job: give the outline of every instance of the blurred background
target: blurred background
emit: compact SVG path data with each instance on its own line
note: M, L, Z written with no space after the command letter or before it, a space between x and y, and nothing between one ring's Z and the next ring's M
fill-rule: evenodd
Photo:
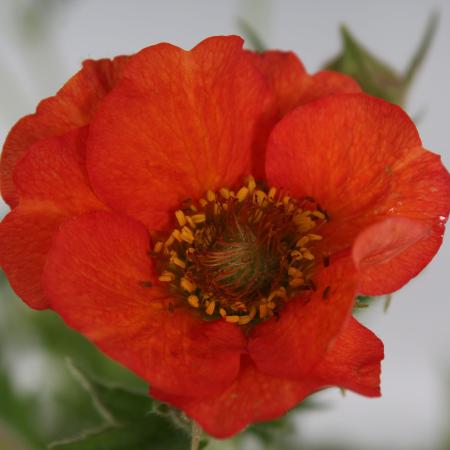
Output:
M437 10L441 19L434 41L408 95L405 107L417 124L426 147L441 154L446 166L450 168L449 108L450 101L450 2L446 0L380 0L376 2L360 0L221 0L167 0L163 2L149 0L0 0L0 142L19 117L34 111L40 99L54 94L70 75L77 71L82 60L132 53L150 44L167 41L188 49L208 35L244 33L241 18L257 33L268 47L296 51L310 72L317 71L339 53L342 47L339 26L345 23L360 42L400 72L405 69L420 40L431 12ZM385 342L382 382L383 398L369 400L350 393L343 397L339 390L331 389L316 396L313 406L291 416L288 441L265 443L272 448L367 450L387 449L430 450L450 449L450 298L447 283L450 270L450 244L447 238L440 252L422 274L394 296L386 314L384 299L375 299L358 317ZM66 358L71 357L88 370L103 378L145 391L145 385L131 374L103 357L84 340L64 327L52 313L31 311L15 298L3 276L0 282L0 450L44 449L46 443L77 432L84 427L100 423L88 397L67 369ZM264 448L264 439L247 436L239 448L253 449ZM207 448L234 448L228 443L213 443ZM6 205L0 204L1 217L7 212Z

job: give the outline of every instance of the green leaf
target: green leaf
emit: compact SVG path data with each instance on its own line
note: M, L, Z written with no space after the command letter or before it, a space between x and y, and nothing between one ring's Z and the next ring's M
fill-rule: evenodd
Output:
M341 26L341 33L343 49L340 55L339 55L326 65L326 69L338 71L354 78L361 86L363 90L367 93L386 100L400 105L404 104L409 89L413 80L417 74L431 46L438 24L438 17L437 13L433 13L430 17L423 37L417 50L414 54L409 65L404 74L398 72L368 50L357 40L347 27Z
M111 386L97 380L79 367L72 360L68 360L68 364L71 371L75 377L87 391L90 395L96 407L102 416L110 423L121 422L126 423L141 419L153 410L154 403L148 395L131 391L121 387Z
M57 442L48 447L52 449L63 450L177 450L187 450L190 445L190 439L188 435L181 430L175 428L171 423L161 416L152 413L147 419L121 426L112 426L97 430L84 433L78 437L68 440Z
M160 404L152 399L145 393L134 392L118 386L110 386L90 375L79 366L69 360L69 368L75 377L90 395L95 406L107 423L103 427L81 433L79 436L52 444L50 448L69 450L162 450L170 449L183 450L189 448L190 437L181 427L176 427L173 419L175 412L170 408L157 408Z

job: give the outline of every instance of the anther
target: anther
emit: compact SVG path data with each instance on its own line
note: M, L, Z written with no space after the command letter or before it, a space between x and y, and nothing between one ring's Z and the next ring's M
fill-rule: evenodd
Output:
M249 193L249 189L246 187L242 187L237 193L236 195L239 202L243 202L245 200Z
M196 308L198 308L200 304L199 299L196 295L189 295L187 299L189 304L193 307Z
M214 313L215 307L215 301L210 301L205 311L207 315L212 315Z
M240 319L240 317L236 315L232 316L226 316L225 319L227 322L234 323L238 323Z
M206 196L208 201L210 202L214 202L216 199L216 195L213 191L209 190L208 189Z
M316 255L314 242L323 239L320 234L308 232L322 224L327 214L312 200L296 200L272 187L268 189L257 185L252 176L245 179L245 184L234 191L224 186L216 192L208 190L203 198L195 202L187 198L175 212L176 226L164 241L157 241L151 254L166 264L159 278L161 282L169 283L178 299L203 314L204 318L220 316L226 322L244 326L254 320L265 320L278 315L284 304L298 292L316 288L310 276ZM330 289L325 289L322 294L325 299ZM323 262L326 266L330 262L324 256Z
M177 210L175 213L176 218L180 226L183 227L186 223L186 219L185 215L182 210Z
M180 282L180 286L188 292L191 293L195 291L196 287L195 283L194 283L187 278L183 277Z

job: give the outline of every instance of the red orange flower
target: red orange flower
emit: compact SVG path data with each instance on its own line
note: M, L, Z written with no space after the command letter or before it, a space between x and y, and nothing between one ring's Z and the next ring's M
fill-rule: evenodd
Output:
M43 101L35 114L25 117L12 129L5 144L1 167L3 197L13 208L0 225L0 262L17 294L34 309L52 308L106 353L150 382L152 396L182 408L213 436L230 437L250 423L278 417L313 392L328 386L339 386L369 396L380 396L379 378L383 347L379 339L350 316L357 292L372 295L394 292L423 269L439 248L449 211L450 179L438 156L423 149L415 126L400 108L363 94L350 78L327 71L310 77L294 54L275 51L260 55L242 50L242 40L236 37L218 37L206 39L189 52L165 43L149 47L131 57L87 62L56 96Z

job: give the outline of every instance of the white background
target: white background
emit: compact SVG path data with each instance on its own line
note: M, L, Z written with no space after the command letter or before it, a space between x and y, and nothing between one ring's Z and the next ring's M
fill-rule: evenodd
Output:
M338 26L345 22L358 38L374 52L402 70L418 44L429 13L436 8L441 12L441 22L435 42L424 67L414 85L407 107L411 116L425 112L418 126L426 147L442 154L446 166L450 167L450 2L426 0L405 1L321 0L311 1L279 0L244 1L180 0L176 1L114 0L0 0L0 137L2 142L7 131L19 117L32 111L41 98L53 94L78 67L83 59L130 53L150 44L167 41L189 48L208 35L238 33L237 17L243 17L258 28L269 47L296 50L310 72L316 71L323 62L336 54L340 46ZM344 399L333 389L322 397L332 406L327 410L303 415L299 420L299 432L304 440L313 444L332 442L351 445L359 449L376 448L429 450L436 447L443 432L449 428L450 378L450 315L449 288L450 249L448 238L438 255L422 275L396 295L387 316L382 311L382 302L360 317L384 340L386 353L382 379L383 398L370 400L350 394ZM25 9L33 20L23 15ZM7 212L3 204L0 211Z

